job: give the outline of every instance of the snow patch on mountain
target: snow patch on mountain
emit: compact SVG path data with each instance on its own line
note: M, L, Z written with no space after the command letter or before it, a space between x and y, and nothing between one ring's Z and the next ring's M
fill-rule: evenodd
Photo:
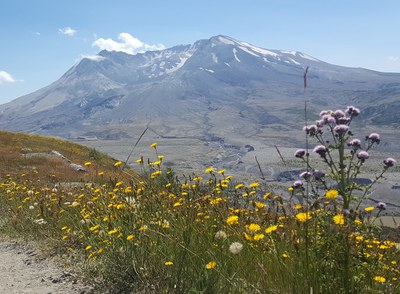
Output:
M232 49L235 59L239 62L241 62L237 55L237 49L235 48Z

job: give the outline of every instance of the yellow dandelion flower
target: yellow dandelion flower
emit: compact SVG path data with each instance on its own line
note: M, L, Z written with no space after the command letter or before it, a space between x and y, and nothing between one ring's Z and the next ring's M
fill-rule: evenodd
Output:
M93 163L89 162L85 162L84 164L85 166L89 166Z
M168 261L163 264L166 266L172 266L173 264L173 262L172 261Z
M143 158L139 158L141 159L137 159L136 162L139 163L143 163Z
M344 225L345 223L345 218L343 214L338 214L334 216L333 219L334 223L337 225Z
M114 163L114 167L118 167L123 164L122 163L121 161L120 161L118 161Z
M217 263L216 261L210 261L210 262L205 265L207 266L205 266L207 270L208 270L212 269L216 267Z
M104 174L104 172L100 172L99 171L98 176L103 176Z
M111 230L107 233L110 235L111 235L115 234L119 231L114 229L112 230Z
M233 216L229 216L226 220L226 223L230 225L238 224L239 217L236 215L231 215Z
M311 219L312 217L310 213L309 212L307 213L300 213L296 214L296 218L301 222L305 222Z
M293 207L298 210L302 208L302 205L301 204L297 204Z
M239 183L241 184L237 184L235 187L235 190L237 190L245 186L243 185L245 184Z
M289 187L288 190L289 191L293 191L295 189L293 187Z
M150 146L152 148L156 148L157 146L157 142L153 142Z
M364 209L366 212L370 212L374 210L376 208L374 206L371 206L367 207Z
M206 168L204 172L206 173L210 173L214 172L214 168L212 167L208 167L207 170Z
M338 197L339 193L337 190L336 190L330 189L332 190L328 190L325 195L326 198L329 199L334 199Z
M384 283L386 282L386 278L385 278L381 276L376 276L372 279L376 282L379 283Z
M261 209L263 208L267 205L261 202L256 202L254 203L257 208L260 209Z
M255 188L259 186L260 184L258 182L254 182L250 184L249 187L251 188Z
M363 222L357 219L355 221L354 219L354 224L357 225L361 225L362 223Z
M123 183L124 182L120 181L116 183L115 186L116 187L118 187L122 185Z
M268 234L273 232L277 230L278 228L278 226L276 225L272 225L270 226L265 229L265 233L266 233Z
M269 193L264 194L263 198L264 200L268 199L271 195L271 192L267 192Z
M134 235L128 235L126 239L128 241L130 241L134 239Z
M222 169L218 171L218 174L220 174L224 175L225 171L225 169Z
M284 258L289 258L289 255L287 253L283 253L282 256Z
M261 229L260 225L253 223L249 224L251 225L247 225L247 229L251 232L256 232L260 230Z
M245 232L244 231L244 236L247 241L252 241L253 239L253 237Z
M264 234L258 234L254 235L253 239L256 241L258 241L264 238L265 237Z
M148 227L147 225L144 225L142 226L137 230L142 231L146 231Z
M92 247L93 246L90 245L86 246L85 250L87 250L87 251L91 249Z
M68 237L69 236L65 235L62 237L62 240L66 240Z

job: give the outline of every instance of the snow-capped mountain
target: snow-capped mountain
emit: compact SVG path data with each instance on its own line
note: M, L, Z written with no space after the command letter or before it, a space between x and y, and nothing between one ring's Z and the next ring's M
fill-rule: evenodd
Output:
M95 136L99 139L126 140L131 142L148 125L162 139L189 138L209 147L209 142L219 142L217 148L224 148L233 154L245 145L280 144L295 145L301 141L290 134L291 130L300 129L304 115L303 75L305 68L309 66L307 96L311 113L313 108L317 114L323 107L331 108L342 107L353 104L361 108L366 115L363 120L373 124L398 126L400 122L400 74L382 73L365 69L344 67L329 64L301 52L265 49L222 35L188 45L182 45L159 51L151 51L134 55L118 52L101 51L96 57L84 58L65 73L59 80L44 88L0 106L0 127L4 129L59 136L71 139L79 137ZM267 143L272 137L276 141Z

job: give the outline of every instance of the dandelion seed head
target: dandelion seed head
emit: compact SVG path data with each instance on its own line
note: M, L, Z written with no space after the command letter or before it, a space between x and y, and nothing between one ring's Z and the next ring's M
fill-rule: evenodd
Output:
M229 247L229 251L233 254L239 254L242 250L244 245L239 242L233 242Z
M223 240L227 238L227 234L223 231L222 230L218 231L215 235L215 239L219 240Z

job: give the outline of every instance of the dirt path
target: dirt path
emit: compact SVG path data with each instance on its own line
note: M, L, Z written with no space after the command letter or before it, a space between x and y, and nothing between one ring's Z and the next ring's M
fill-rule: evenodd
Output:
M86 294L93 293L93 290L78 283L68 271L64 270L49 259L39 259L36 251L21 245L16 242L0 242L0 293L15 294L21 294L25 293L34 294L53 294L57 293L68 294Z

